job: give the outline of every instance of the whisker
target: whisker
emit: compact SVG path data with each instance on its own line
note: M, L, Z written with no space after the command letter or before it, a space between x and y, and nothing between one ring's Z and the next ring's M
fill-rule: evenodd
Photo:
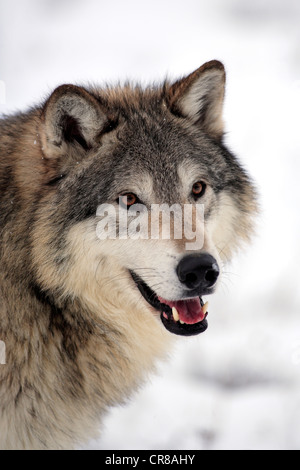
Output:
M237 273L228 271L223 271L222 274L225 275L240 277L241 277L241 275Z

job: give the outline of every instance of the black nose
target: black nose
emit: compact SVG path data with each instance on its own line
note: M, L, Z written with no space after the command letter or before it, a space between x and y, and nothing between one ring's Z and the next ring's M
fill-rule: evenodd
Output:
M179 263L177 267L177 274L179 279L187 288L192 289L199 288L205 290L205 289L213 287L216 282L220 272L218 264L214 257L208 254L200 254L196 255L188 255L183 258Z

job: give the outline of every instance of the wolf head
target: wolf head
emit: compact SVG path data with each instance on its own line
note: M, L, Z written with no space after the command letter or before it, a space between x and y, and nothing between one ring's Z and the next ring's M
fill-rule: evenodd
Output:
M37 277L43 289L55 291L57 298L78 298L100 315L108 318L117 312L120 318L134 313L135 322L155 321L159 328L165 327L169 332L182 335L198 334L206 329L207 307L201 296L212 294L220 281L223 263L229 260L242 241L247 241L252 233L252 220L256 210L255 191L250 179L237 160L224 145L222 112L225 86L225 73L223 65L215 60L204 65L188 76L178 81L144 89L128 85L104 89L91 88L87 89L71 85L64 85L55 90L44 106L38 131L43 162L45 191L39 217L34 229L34 255ZM188 205L190 217L189 226L195 239L199 233L202 243L192 250L188 249L189 239L183 230L181 236L175 236L175 221L182 227L187 215L181 218L171 210L169 219L173 224L167 238L161 237L165 223L161 215L157 218L158 226L156 237L151 236L150 228L154 219L153 205L183 209ZM145 222L148 236L120 237L120 220L137 208L134 215ZM117 221L113 229L114 237L100 237L97 229L105 214L98 207L110 207Z

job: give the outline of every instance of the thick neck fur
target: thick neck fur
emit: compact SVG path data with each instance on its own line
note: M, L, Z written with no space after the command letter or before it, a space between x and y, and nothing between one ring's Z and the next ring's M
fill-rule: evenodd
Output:
M108 407L126 400L132 389L137 387L154 366L154 357L162 355L162 347L157 339L153 338L153 325L143 325L142 339L138 327L132 331L129 325L116 325L113 329L110 323L97 317L76 299L66 302L64 308L57 307L37 286L33 286L26 292L22 293L18 287L6 282L1 286L1 298L19 299L19 302L2 302L0 336L5 340L7 354L6 365L0 366L0 448L71 448L97 433L99 422ZM120 312L110 306L111 310L107 313L120 318ZM5 438L6 434L16 437L12 442Z

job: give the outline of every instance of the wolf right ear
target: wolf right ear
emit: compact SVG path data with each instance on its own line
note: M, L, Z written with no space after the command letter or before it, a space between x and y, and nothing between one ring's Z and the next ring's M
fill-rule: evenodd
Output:
M198 125L209 135L218 139L222 137L224 129L222 114L225 89L225 70L223 64L218 61L214 60L206 63L188 76L178 81L171 86L169 92L169 106L172 112L176 114L190 119L193 123Z
M90 150L96 143L96 138L107 123L108 119L99 104L95 97L82 87L71 85L62 85L55 90L46 103L42 115L43 124L42 139L42 143L44 151L48 158L55 158L65 153L70 146L75 146L83 152Z

